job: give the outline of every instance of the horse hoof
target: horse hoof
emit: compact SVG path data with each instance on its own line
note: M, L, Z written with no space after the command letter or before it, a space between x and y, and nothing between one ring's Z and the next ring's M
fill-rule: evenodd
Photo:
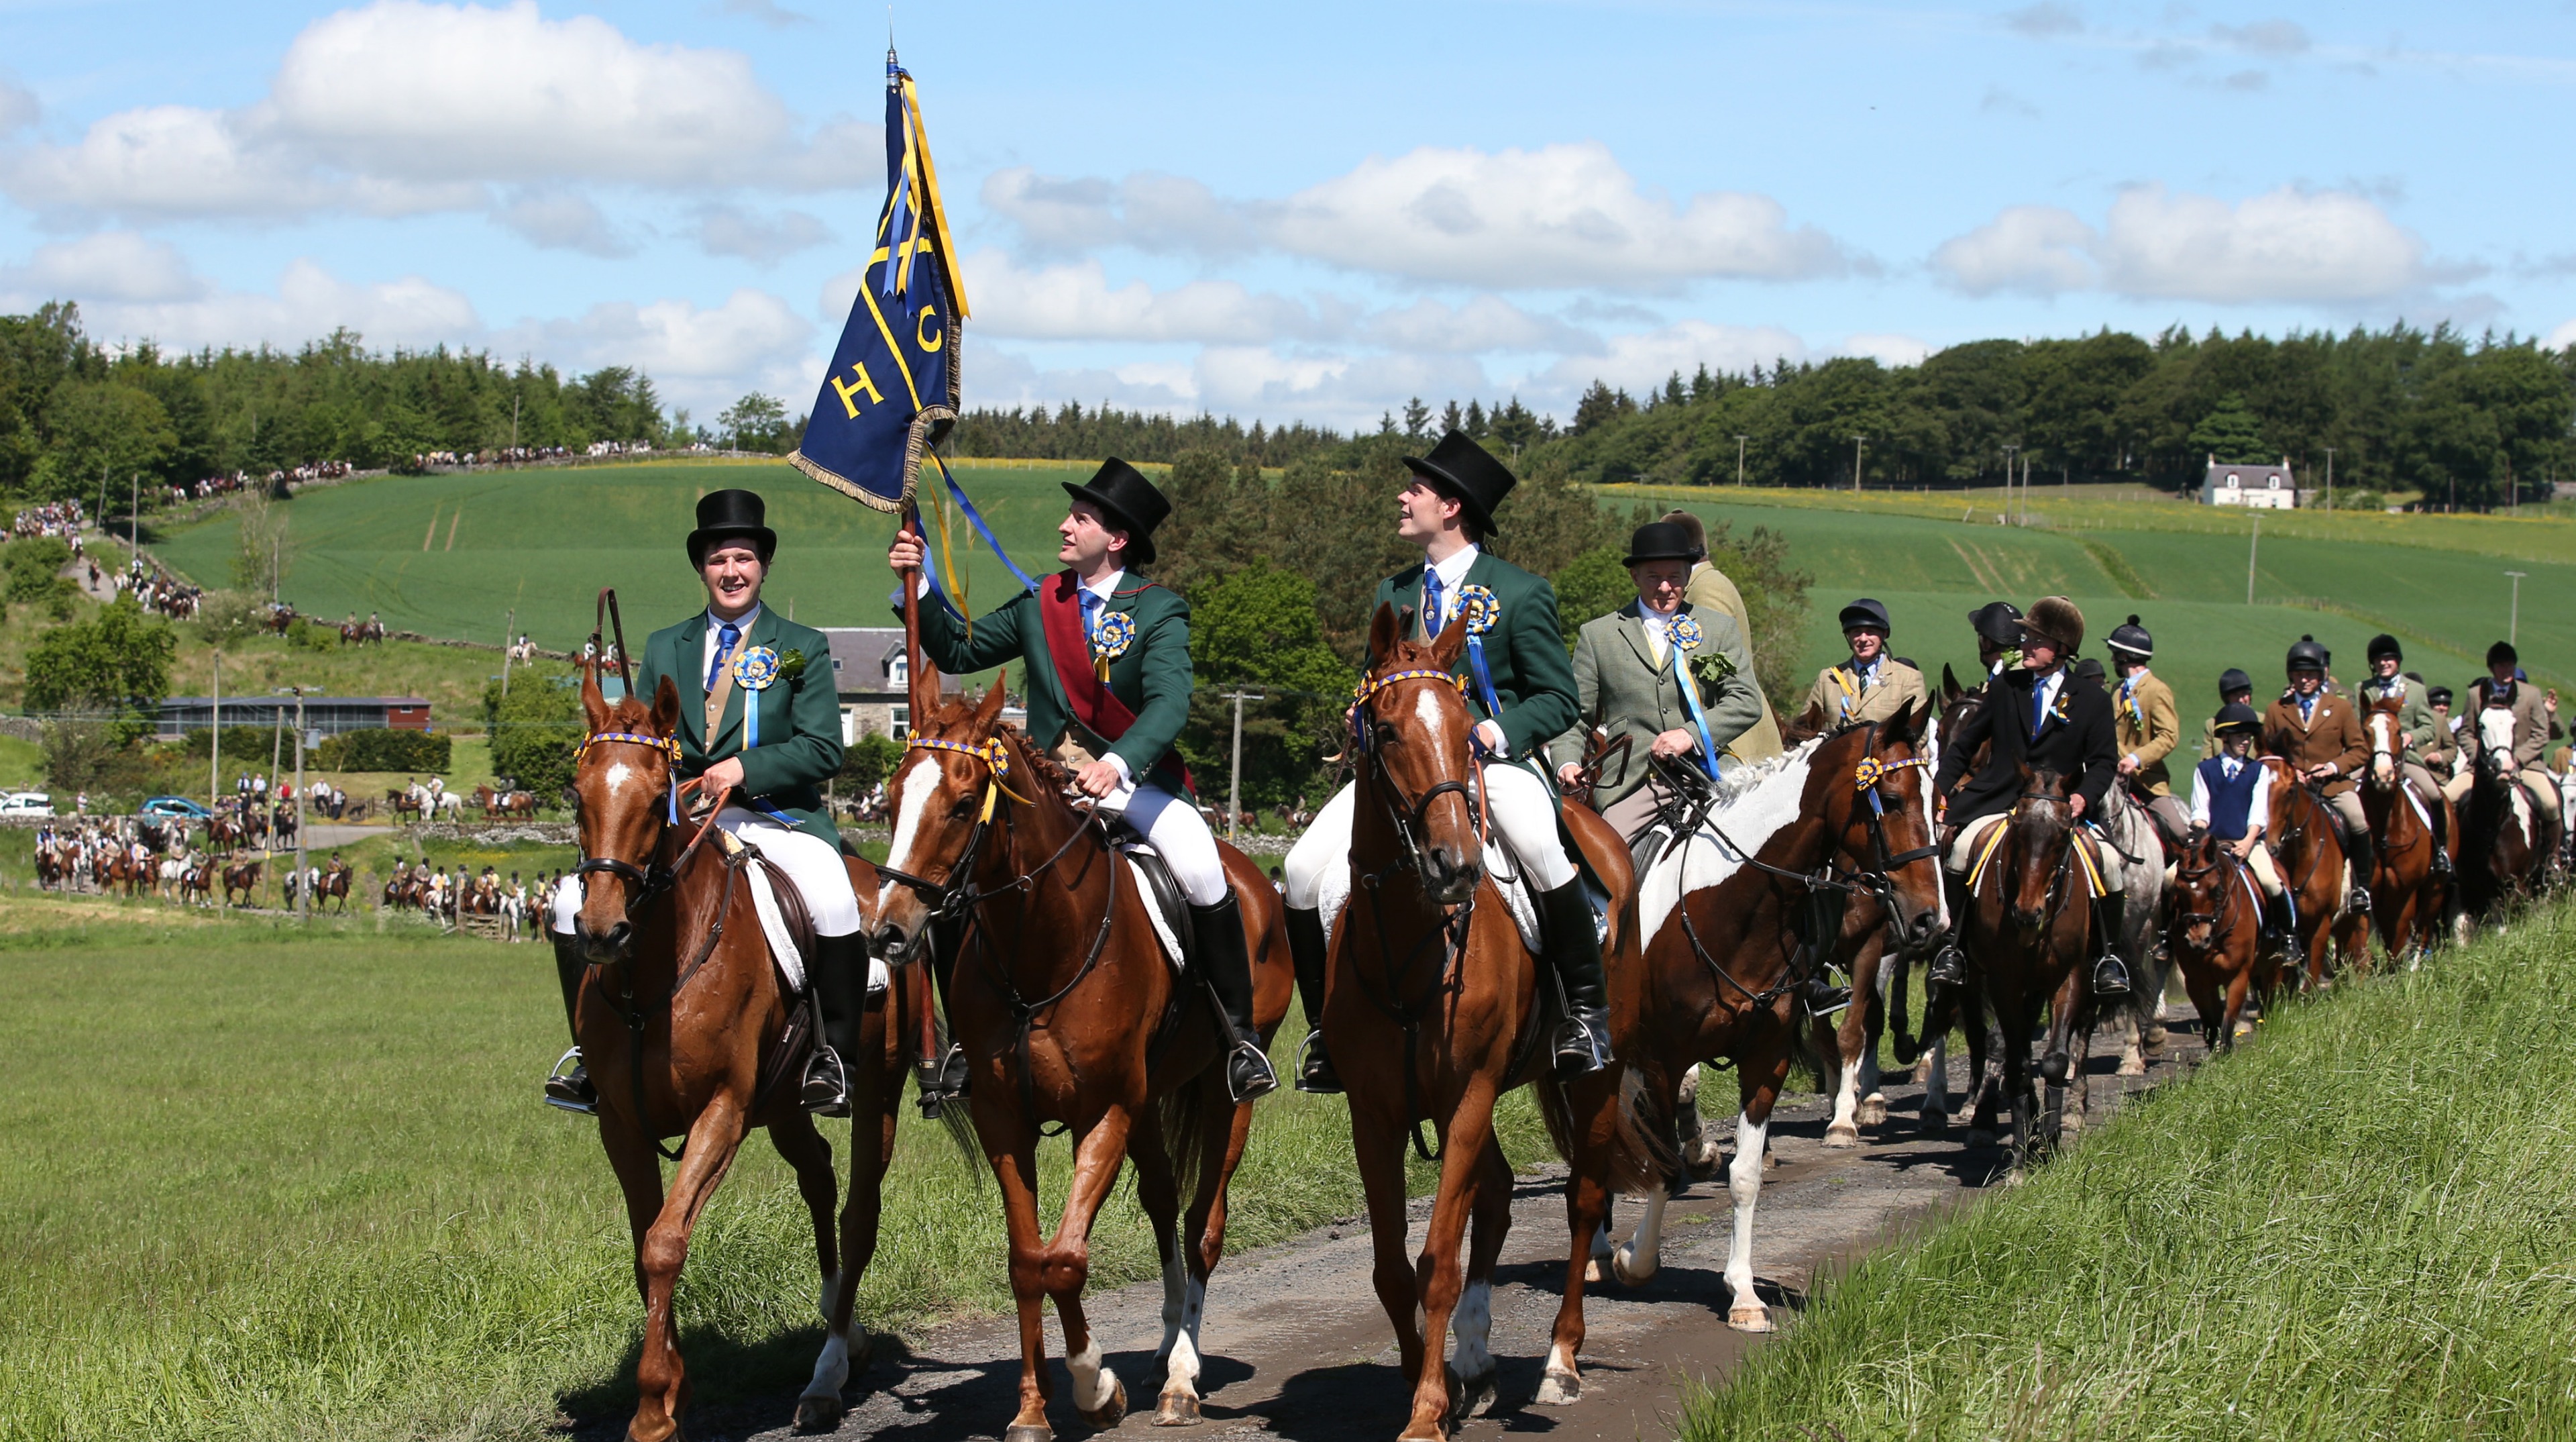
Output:
M1927 1134L1934 1134L1946 1132L1950 1125L1950 1119L1946 1113L1937 1109L1925 1111L1919 1114L1917 1123L1918 1131Z
M1996 1134L1988 1128L1972 1125L1966 1132L1964 1140L1966 1145L1973 1147L1985 1147L1995 1145L1998 1139Z
M1636 1256L1631 1245L1624 1244L1613 1253L1611 1260L1611 1271L1621 1286L1636 1287L1644 1285L1652 1280L1659 1270L1659 1258L1651 1255L1641 1259Z
M1883 1097L1874 1097L1861 1101L1858 1107L1855 1120L1859 1126L1883 1125L1888 1119L1888 1107Z
M2148 1068L2143 1058L2134 1059L2124 1058L2117 1069L2116 1075L2123 1077L2140 1077L2148 1074Z
M1605 1271L1600 1260L1596 1258L1588 1261L1585 1268L1585 1280L1588 1285L1599 1285L1605 1281Z
M1751 1333L1767 1333L1775 1330L1766 1310L1760 1303L1749 1303L1733 1307L1729 1312L1728 1325L1735 1330Z
M1204 1420L1201 1411L1200 1400L1195 1394L1182 1391L1167 1391L1161 1395L1154 1425L1167 1427L1200 1425Z
M1534 1399L1536 1405L1551 1406L1564 1406L1574 1404L1582 1396L1583 1386L1580 1376L1575 1372L1549 1368L1544 1372L1543 1379Z
M1837 1121L1829 1125L1822 1143L1825 1147L1833 1149L1850 1149L1860 1145L1858 1127L1854 1124Z
M1052 1430L1041 1424L1015 1423L1006 1429L1003 1442L1052 1442Z
M837 1393L829 1395L811 1394L799 1398L794 1417L794 1430L801 1433L827 1432L837 1430L845 1415L845 1410Z
M1474 1378L1462 1378L1453 1368L1446 1371L1451 1401L1450 1419L1453 1426L1469 1417L1483 1415L1491 1411L1497 1399L1496 1369L1490 1367Z
M1115 1426L1125 1417L1127 1410L1127 1399L1123 1380L1116 1380L1113 1385L1112 1395L1107 1403L1096 1411L1078 1410L1078 1415L1087 1426L1104 1430Z

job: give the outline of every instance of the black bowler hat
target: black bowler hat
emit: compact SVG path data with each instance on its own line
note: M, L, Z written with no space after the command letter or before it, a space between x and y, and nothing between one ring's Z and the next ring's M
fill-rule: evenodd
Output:
M1859 598L1841 609L1838 620L1840 627L1846 634L1857 627L1872 627L1883 633L1892 633L1892 625L1886 608L1879 601L1868 598Z
M1087 484L1061 483L1069 495L1099 507L1113 524L1112 528L1126 531L1129 539L1122 558L1129 565L1149 565L1157 555L1151 532L1170 512L1170 503L1139 471L1119 458L1110 457Z
M2008 601L1995 601L1968 613L1973 627L1981 639L1999 648L2010 649L2020 645L2023 617L2020 609Z
M1646 562L1664 560L1695 562L1703 555L1702 548L1695 543L1681 524L1665 521L1658 521L1636 528L1622 565L1632 567Z
M1447 432L1426 457L1404 457L1402 463L1444 495L1459 501L1468 519L1486 536L1498 535L1492 515L1517 482L1510 472L1477 443L1456 429Z
M776 533L765 524L765 503L757 493L742 489L727 489L708 493L696 502L697 527L687 537L687 549L694 565L703 566L706 553L718 538L749 537L764 567L772 561L777 543Z

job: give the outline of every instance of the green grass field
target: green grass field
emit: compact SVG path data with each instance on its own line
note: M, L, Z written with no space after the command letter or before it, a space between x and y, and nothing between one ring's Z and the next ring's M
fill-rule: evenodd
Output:
M2560 1109L2576 1082L2576 909L2563 902L2531 915L2508 936L2439 955L2421 971L2342 986L2313 1003L2287 1004L2243 1048L2127 1109L2022 1186L1853 1267L1720 1389L1693 1400L1680 1432L1688 1442L1741 1438L2444 1438L2576 1436L2576 1275L2576 1139Z
M0 1438L540 1438L561 1411L591 1417L631 1407L631 1349L640 1325L618 1195L590 1128L538 1105L536 1083L565 1040L547 951L377 930L364 918L302 937L255 921L145 917L119 905L18 895L0 904L0 1047L9 1057L9 1103L0 1124ZM699 1227L679 1303L700 1400L794 1388L820 1345L808 1224L786 1168L755 1138ZM998 1193L906 1106L883 1245L858 1302L870 1327L895 1330L1008 1304ZM1341 1103L1283 1093L1262 1103L1236 1191L1230 1245L1255 1246L1360 1209ZM1094 1277L1102 1286L1152 1275L1150 1237L1128 1187L1119 1188L1095 1236ZM1525 1098L1504 1108L1510 1155L1535 1162L1545 1145ZM1059 1141L1044 1151L1049 1207L1060 1207L1067 1154Z

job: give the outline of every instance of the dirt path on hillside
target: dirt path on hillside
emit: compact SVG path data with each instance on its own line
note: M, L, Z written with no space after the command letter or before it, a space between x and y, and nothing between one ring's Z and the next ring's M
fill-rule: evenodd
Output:
M1761 1339L1727 1329L1723 1277L1730 1211L1723 1179L1698 1184L1668 1209L1662 1270L1646 1287L1589 1289L1583 1398L1566 1408L1533 1405L1567 1249L1559 1166L1520 1179L1494 1297L1492 1347L1500 1363L1499 1404L1455 1435L1485 1442L1512 1431L1543 1430L1562 1442L1671 1436L1684 1380L1722 1378ZM1380 1441L1402 1429L1409 1391L1395 1370L1393 1334L1370 1286L1371 1244L1363 1222L1344 1223L1227 1260L1213 1281L1203 1333L1204 1435L1268 1434L1309 1442ZM1822 1146L1828 1100L1808 1095L1780 1108L1772 1131L1774 1163L1761 1197L1754 1259L1760 1291L1786 1328L1820 1276L1910 1225L1981 1197L2002 1161L1998 1148L1965 1148L1958 1128L1926 1137L1915 1130L1918 1086L1887 1087L1895 1119L1850 1150ZM900 1442L998 1437L1016 1407L1017 1336L1009 1317L964 1320L905 1342L880 1337L871 1368L849 1380L850 1413L835 1437ZM1089 1314L1133 1409L1116 1436L1148 1436L1161 1378L1152 1358L1161 1338L1159 1281L1094 1295ZM693 1439L790 1439L793 1394L730 1406L697 1408L688 1423ZM2146 1079L2112 1076L2116 1055L2097 1044L2089 1084L2097 1123L2127 1095L2167 1080L2202 1055L2196 1038L2181 1030ZM1046 1331L1057 1384L1051 1420L1060 1438L1093 1436L1072 1413L1060 1332L1050 1313ZM577 1430L583 1440L621 1436L623 1417L591 1419ZM1613 1230L1623 1239L1636 1223L1641 1203L1623 1199ZM1429 1199L1415 1202L1410 1247L1418 1250ZM1965 1057L1951 1059L1953 1101L1966 1081ZM1317 1163L1348 1166L1345 1151Z

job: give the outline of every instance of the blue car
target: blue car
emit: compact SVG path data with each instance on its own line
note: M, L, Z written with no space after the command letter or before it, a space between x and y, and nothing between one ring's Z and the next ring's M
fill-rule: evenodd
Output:
M157 818L185 818L191 820L205 820L214 815L209 808L188 798L172 796L161 796L146 800L140 809L143 816Z

